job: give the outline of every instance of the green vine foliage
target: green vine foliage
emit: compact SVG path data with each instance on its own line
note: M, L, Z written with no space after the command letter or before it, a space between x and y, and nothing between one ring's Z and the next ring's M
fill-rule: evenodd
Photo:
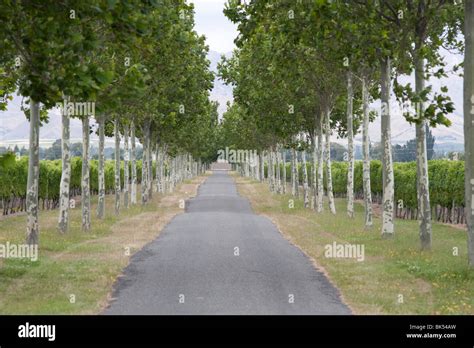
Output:
M0 161L0 204L3 209L3 215L25 210L26 186L28 167L28 157L23 157L16 161L14 154L9 154L2 157L2 161ZM40 207L44 209L52 209L57 207L59 202L59 191L61 176L61 160L41 160L40 165L39 194L39 199ZM81 194L81 177L82 159L74 156L71 160L71 176L70 193L71 197L77 196ZM114 160L107 160L105 164L105 177L106 193L114 193ZM90 160L91 194L97 194L98 190L98 160ZM142 162L137 160L137 180L140 185L141 182ZM124 172L124 164L122 160L121 167L121 182L123 188ZM154 162L153 167L153 175L156 176L156 165Z
M451 213L451 209L458 209L460 215L464 215L463 211L464 205L464 161L438 160L430 160L429 165L430 197L433 208L439 210L446 209ZM395 200L398 212L406 209L415 211L417 207L416 180L416 162L399 162L394 164L395 192ZM347 189L347 174L348 166L346 162L335 162L332 162L332 174L334 195L337 197L346 197ZM371 163L371 186L374 202L381 203L382 191L382 165L380 161L374 160ZM354 172L354 185L355 197L362 200L363 194L362 169L362 161L356 161ZM291 164L287 162L287 181L290 182L291 178ZM303 178L302 166L299 164L298 172L300 185L301 185ZM324 169L324 188L326 191L326 169ZM307 163L308 173L312 173L311 163ZM283 173L283 167L281 166L281 176ZM265 166L265 174L268 170ZM311 174L309 177L311 185ZM440 220L450 220L448 218Z

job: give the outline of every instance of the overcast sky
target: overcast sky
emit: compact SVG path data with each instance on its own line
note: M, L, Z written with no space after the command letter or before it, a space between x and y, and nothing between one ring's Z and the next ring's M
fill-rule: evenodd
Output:
M226 53L231 51L235 48L233 41L237 34L237 29L235 25L227 19L223 13L224 5L227 0L190 0L195 6L195 30L200 34L205 36L210 49L222 53Z

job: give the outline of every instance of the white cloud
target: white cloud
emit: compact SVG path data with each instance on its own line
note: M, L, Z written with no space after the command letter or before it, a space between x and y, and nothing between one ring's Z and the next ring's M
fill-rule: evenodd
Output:
M195 6L195 29L200 35L205 35L207 44L209 45L210 49L218 52L225 53L232 51L235 47L233 40L238 34L236 26L225 17L223 11L226 0L190 0Z

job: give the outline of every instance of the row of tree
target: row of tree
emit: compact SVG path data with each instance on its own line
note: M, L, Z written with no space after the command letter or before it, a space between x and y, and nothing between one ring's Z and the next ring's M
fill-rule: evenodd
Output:
M293 154L291 160L293 169L298 160L296 152L302 152L301 160L305 169L305 151L313 152L313 173L303 173L303 190L305 206L309 206L311 193L315 199L314 209L321 212L323 201L323 163L327 173L327 195L331 212L336 213L334 202L331 173L330 140L334 132L348 140L347 215L354 217L354 134L361 131L363 140L363 185L365 208L365 225L368 229L372 224L372 206L368 125L378 114L369 111L370 102L377 99L381 101L382 187L382 236L386 238L394 235L394 216L395 212L393 154L391 142L390 97L392 92L404 106L404 117L416 128L416 186L421 249L431 249L432 236L428 168L427 131L438 125L450 126L448 115L455 109L445 86L434 92L428 79L447 76L446 62L440 52L441 48L461 51L465 48L464 78L465 82L466 202L469 239L470 264L474 266L474 248L473 213L471 209L473 168L472 91L472 1L450 1L404 0L296 1L276 0L272 2L229 0L224 11L229 19L238 24L239 34L236 43L238 48L230 59L224 58L219 66L219 74L226 82L235 86L234 92L235 102L226 113L223 126L227 143L237 148L253 148L266 155L269 163L269 188L282 193L280 171L274 172L273 165L287 160L281 154L282 148L290 148ZM398 75L415 75L415 86L400 84ZM313 176L312 194L308 183L308 174ZM296 194L294 178L292 191Z
M170 179L174 182L202 170L201 163L212 160L214 151L211 147L217 120L217 106L208 99L213 79L206 56L207 50L204 39L193 30L194 22L193 6L181 0L144 1L138 0L93 0L84 2L47 0L39 2L23 1L7 1L2 3L0 39L0 93L3 97L0 106L3 110L15 90L29 102L24 111L30 122L28 179L26 194L27 226L27 243L39 244L38 206L39 164L39 139L41 122L48 122L48 109L60 106L62 127L61 150L62 170L60 188L58 229L62 234L68 230L69 220L71 177L70 118L75 117L82 121L82 170L81 179L82 229L88 231L91 227L90 166L90 137L92 116L98 125L99 146L98 153L98 203L97 216L103 219L105 212L105 169L104 146L106 135L115 137L115 214L119 213L122 192L125 206L137 203L137 183L136 154L137 140L143 145L143 166L141 182L141 202L146 203L153 194L152 164L154 156L159 168L157 176L164 175L164 163L168 162ZM122 189L120 174L120 145L122 136L124 144L124 183ZM156 178L156 187L161 191L160 178Z

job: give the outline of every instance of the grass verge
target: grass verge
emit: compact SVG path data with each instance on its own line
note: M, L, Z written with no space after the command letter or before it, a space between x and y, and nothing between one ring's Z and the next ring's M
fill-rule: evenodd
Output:
M346 213L346 199L336 199L337 216L333 216L328 210L326 202L325 211L320 215L309 209L305 209L301 200L294 200L294 208L290 208L291 195L270 194L268 185L234 175L239 193L250 201L255 212L266 216L275 223L285 238L298 247L310 257L317 268L325 272L341 293L344 300L356 314L474 314L474 271L467 268L467 256L466 231L437 223L433 223L433 242L432 251L422 252L419 248L418 221L395 220L395 237L391 239L382 239L380 235L381 219L376 216L372 229L364 231L364 210L361 204L355 204L355 219L350 219ZM352 258L330 258L325 256L325 246L334 243L342 244L358 244L364 246L365 256L363 262Z

